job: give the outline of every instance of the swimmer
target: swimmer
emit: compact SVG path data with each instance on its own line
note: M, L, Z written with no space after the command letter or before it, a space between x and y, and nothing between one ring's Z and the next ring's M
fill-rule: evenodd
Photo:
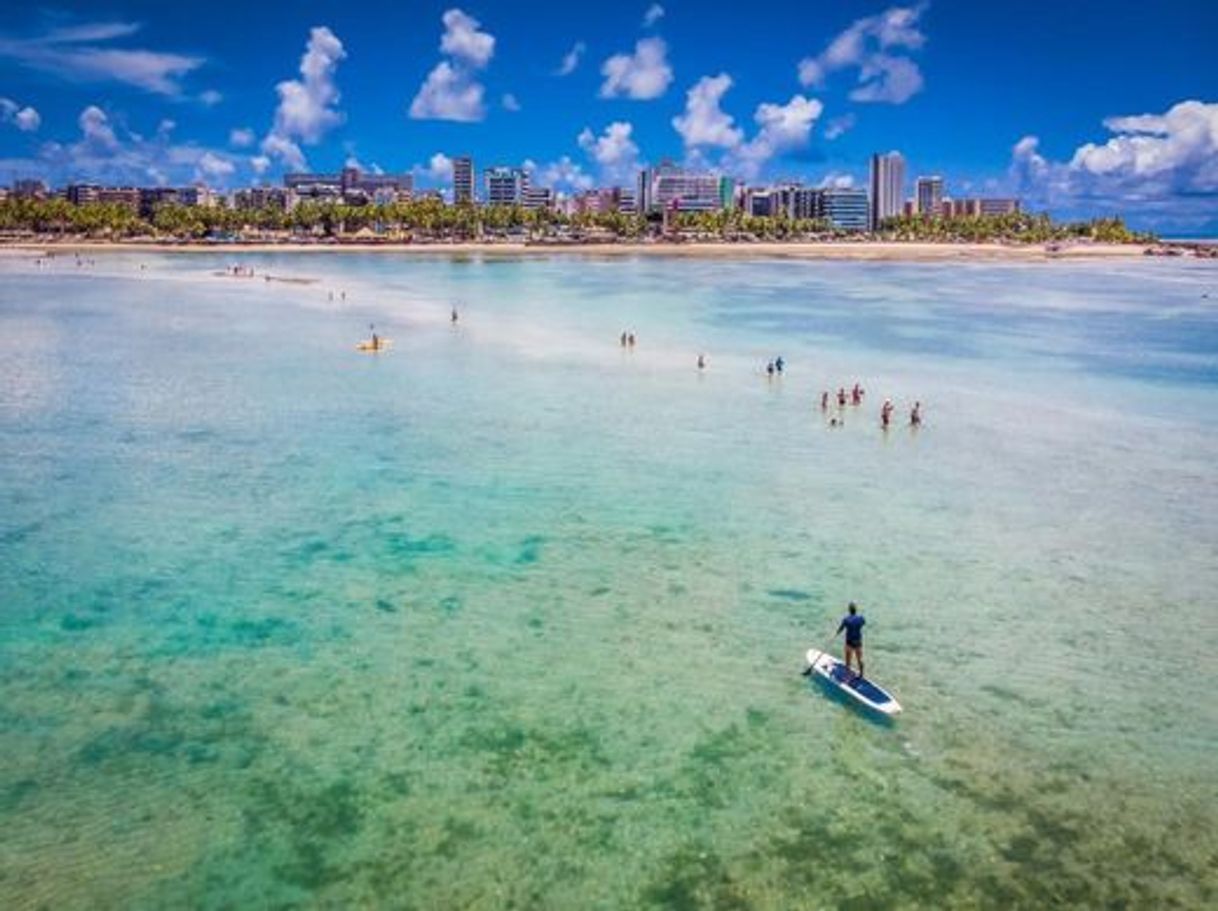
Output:
M839 408L845 406L846 402L846 393L843 387L839 387L837 395L837 401Z
M451 323L454 325L458 323L459 318L458 309L454 306L451 312Z
M827 411L828 407L828 398L829 394L828 391L823 391L820 402L820 407L822 411Z
M890 399L886 399L881 410L881 424L883 429L886 430L890 427L891 415L893 410L893 406Z
M785 366L785 362L782 356L778 356L774 362L777 373L782 374Z
M768 377L772 379L774 375L775 371L775 365L773 361L767 363L766 370Z
M911 410L910 415L910 426L916 428L921 425L922 420L920 412L920 401L917 401Z
M620 337L620 343L621 347L626 347L628 343L628 336L627 332L623 331Z
M697 366L699 370L705 369L706 365L706 360L705 355L700 353L697 359Z

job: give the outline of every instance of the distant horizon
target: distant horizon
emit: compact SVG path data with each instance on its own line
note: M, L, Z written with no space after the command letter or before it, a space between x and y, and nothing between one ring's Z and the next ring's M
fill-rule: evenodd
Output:
M596 186L630 185L636 168L667 158L760 185L778 182L866 186L869 155L899 148L908 163L907 176L941 175L951 197L1018 196L1028 208L1068 220L1118 215L1132 226L1168 235L1218 236L1218 78L1208 37L1218 33L1218 5L1169 0L1150 12L1138 0L1114 0L1092 16L1067 13L1049 4L847 1L819 10L777 0L755 10L751 35L732 9L676 2L575 8L545 0L530 5L529 16L497 0L467 6L368 4L348 11L315 4L220 5L208 16L143 0L118 0L102 14L83 0L66 0L53 12L35 6L12 11L0 32L0 180L38 178L60 187L71 180L112 185L186 185L198 180L223 191L280 181L286 170L333 172L348 164L412 176L421 190L448 186L454 156L533 170L537 184L568 194Z

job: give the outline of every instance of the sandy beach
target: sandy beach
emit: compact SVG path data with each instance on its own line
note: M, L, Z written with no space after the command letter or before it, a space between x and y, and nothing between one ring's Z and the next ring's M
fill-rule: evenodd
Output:
M834 242L529 244L510 242L408 243L187 243L68 241L39 242L23 241L0 244L0 251L28 253L49 250L105 252L258 253L319 253L372 252L429 256L441 255L526 256L574 255L604 257L628 257L651 256L720 259L784 258L806 260L921 261L1042 261L1056 259L1100 259L1141 256L1154 247L1142 244L990 244L847 241Z

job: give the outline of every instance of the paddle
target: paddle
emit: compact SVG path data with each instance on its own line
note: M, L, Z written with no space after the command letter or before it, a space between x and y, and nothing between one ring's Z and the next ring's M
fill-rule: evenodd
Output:
M835 632L831 638L825 644L826 647L822 647L819 652L824 655L827 651L827 646L837 639L838 632ZM810 665L801 672L801 676L809 676L813 670L813 665Z

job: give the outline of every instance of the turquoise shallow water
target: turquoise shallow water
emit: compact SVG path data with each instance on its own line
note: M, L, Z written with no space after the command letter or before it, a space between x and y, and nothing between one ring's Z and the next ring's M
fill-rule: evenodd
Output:
M1202 907L1215 903L1218 856L1218 662L1218 268L1201 262L1004 265L405 258L380 255L101 255L91 267L0 259L0 888L12 908L179 907L617 908ZM849 598L868 614L868 668L907 708L895 725L878 725L798 676L803 650L826 641ZM861 380L868 402L831 430L817 408L820 390ZM880 433L876 414L883 397L925 403L926 427ZM395 345L375 358L352 351L370 321ZM215 276L233 260L303 284ZM761 369L780 353L791 366L774 382ZM639 333L634 352L617 346L623 328Z

